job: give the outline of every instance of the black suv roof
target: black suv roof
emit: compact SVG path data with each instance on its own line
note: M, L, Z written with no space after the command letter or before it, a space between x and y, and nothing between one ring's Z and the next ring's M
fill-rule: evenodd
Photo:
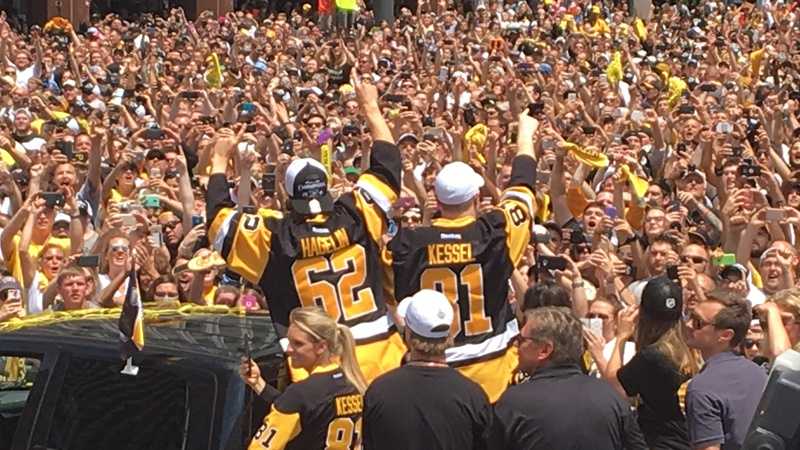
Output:
M241 310L224 307L207 307L187 305L177 309L149 309L146 303L145 308L145 338L144 355L209 357L221 362L238 364L245 346L245 338L249 333L251 354L255 360L283 353L268 313L249 312L245 314ZM29 343L39 341L87 349L92 346L98 350L112 349L116 351L119 346L119 331L117 324L120 308L45 313L0 324L0 339L5 341L19 339Z

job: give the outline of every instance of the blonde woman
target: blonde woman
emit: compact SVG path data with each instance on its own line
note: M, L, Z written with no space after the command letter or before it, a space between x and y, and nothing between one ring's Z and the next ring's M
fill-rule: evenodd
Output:
M355 356L355 343L348 327L338 324L319 307L302 307L291 311L287 336L289 343L286 351L292 368L302 368L311 375L306 379L291 385L274 402L261 428L257 431L249 448L253 450L274 450L292 448L308 450L332 448L343 449L353 449L358 445L357 438L360 434L363 399L366 383ZM264 396L268 388L255 362L251 360L243 360L240 369L241 378L260 395Z

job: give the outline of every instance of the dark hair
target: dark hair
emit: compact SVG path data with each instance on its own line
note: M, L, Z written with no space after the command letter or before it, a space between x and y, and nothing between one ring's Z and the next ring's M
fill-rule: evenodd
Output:
M571 308L572 303L569 292L560 285L552 281L543 281L526 290L524 295L522 312L532 309L544 307L564 307Z
M662 179L663 180L659 180L659 182L655 183L661 190L664 197L671 197L673 193L673 189L667 181Z
M175 285L178 291L179 302L183 302L183 293L181 292L180 285L177 279L174 275L170 274L164 274L156 278L150 283L150 287L147 291L146 301L152 301L154 300L156 288L161 284L170 283Z
M731 329L734 334L730 343L731 347L737 347L745 338L752 319L752 314L751 307L748 301L735 292L729 289L717 288L706 294L706 301L719 303L724 307L716 315L713 320L714 327L718 329Z
M656 243L664 243L669 245L674 252L679 253L680 249L680 245L678 241L673 237L665 232L653 238L654 239L650 242L650 246Z

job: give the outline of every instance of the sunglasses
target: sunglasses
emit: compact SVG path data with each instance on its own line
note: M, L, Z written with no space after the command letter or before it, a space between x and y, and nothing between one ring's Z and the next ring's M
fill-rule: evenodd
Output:
M127 253L129 250L129 246L125 245L115 245L110 247L111 252L123 252Z
M159 293L155 293L152 297L156 300L165 301L178 301L179 299L178 295L169 294L163 293L164 294Z
M180 221L172 221L162 225L165 230L168 229L173 229L180 225Z
M698 316L694 314L690 316L689 323L691 327L695 330L699 330L704 328L710 325L714 325L714 321L707 321Z
M705 258L697 256L681 256L681 261L685 263L702 264L708 262Z
M743 347L746 348L750 348L757 347L759 344L758 340L750 339L745 339L743 342Z
M308 122L307 125L308 127L315 128L322 128L325 124L322 122Z

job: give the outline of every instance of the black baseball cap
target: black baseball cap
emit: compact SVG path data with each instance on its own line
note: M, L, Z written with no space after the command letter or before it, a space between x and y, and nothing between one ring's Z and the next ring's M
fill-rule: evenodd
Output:
M334 202L328 190L328 177L325 167L319 162L310 158L295 159L287 169L285 180L285 187L290 199L290 205L295 212L304 215L312 215L332 211Z
M682 289L680 285L665 276L661 276L652 279L647 282L642 292L641 310L644 315L657 320L670 321L675 321L681 318L682 314Z

